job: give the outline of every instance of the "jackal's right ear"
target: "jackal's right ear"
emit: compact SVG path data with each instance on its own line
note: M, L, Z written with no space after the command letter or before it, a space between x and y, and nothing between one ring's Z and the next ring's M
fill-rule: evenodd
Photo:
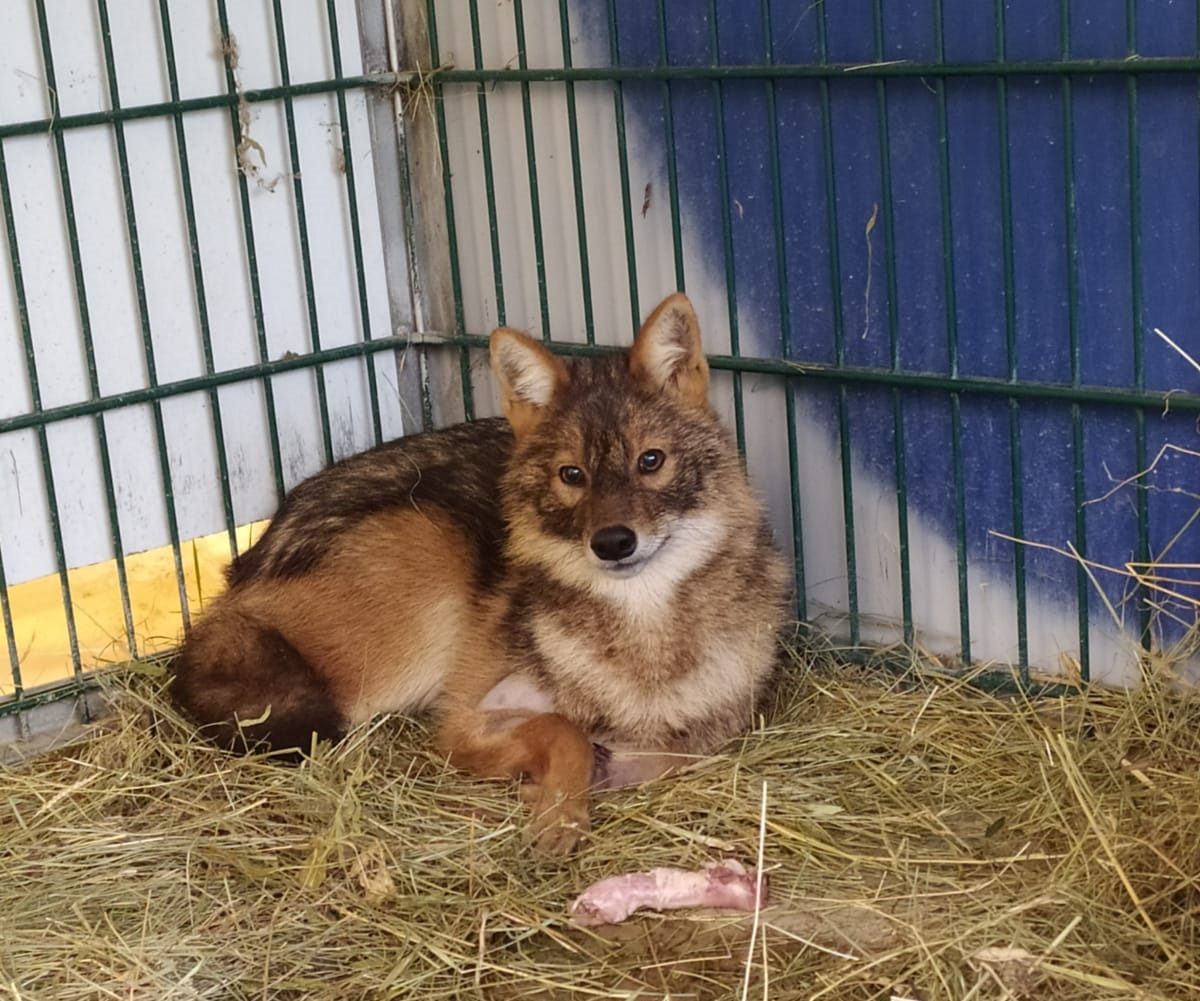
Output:
M675 397L686 406L699 408L708 406L709 371L702 344L698 318L688 298L678 291L664 299L643 324L629 357L630 374L655 390Z
M534 428L557 391L569 382L569 375L566 365L537 341L524 334L509 328L499 328L490 335L490 349L491 364L502 393L505 414L515 434L519 436Z

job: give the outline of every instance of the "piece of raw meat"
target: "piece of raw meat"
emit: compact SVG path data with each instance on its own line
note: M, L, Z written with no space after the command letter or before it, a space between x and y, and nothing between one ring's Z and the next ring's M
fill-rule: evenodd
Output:
M765 902L766 881L733 859L710 862L701 870L691 871L665 867L607 878L592 885L573 901L569 910L576 923L586 926L618 923L637 910L645 908L659 910L699 907L753 911Z

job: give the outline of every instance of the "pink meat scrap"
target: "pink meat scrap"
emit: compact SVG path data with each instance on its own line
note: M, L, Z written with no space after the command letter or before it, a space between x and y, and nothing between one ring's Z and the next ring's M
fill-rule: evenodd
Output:
M709 862L702 870L690 871L665 867L607 878L590 886L570 905L570 914L579 925L592 926L621 922L639 909L663 910L698 907L753 911L765 902L766 880L733 859Z

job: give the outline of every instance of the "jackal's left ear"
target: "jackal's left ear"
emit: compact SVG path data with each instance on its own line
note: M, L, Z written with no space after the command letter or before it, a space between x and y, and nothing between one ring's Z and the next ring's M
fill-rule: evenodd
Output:
M709 371L702 344L698 319L689 299L682 293L676 293L663 300L642 326L629 357L630 374L657 390L673 396L686 406L703 407L708 405Z
M570 378L565 364L533 338L509 328L498 328L490 336L491 364L502 393L505 414L515 434L519 436L534 428L541 419L543 412L558 391L568 383Z

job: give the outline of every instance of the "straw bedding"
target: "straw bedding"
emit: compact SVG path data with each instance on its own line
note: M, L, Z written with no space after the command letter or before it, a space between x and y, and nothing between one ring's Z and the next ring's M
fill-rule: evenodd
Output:
M1038 701L986 694L959 681L910 675L896 681L833 664L830 652L804 652L766 723L717 759L675 779L599 798L594 831L582 854L565 862L533 858L522 844L522 816L510 789L452 773L432 752L422 722L385 719L299 766L223 755L198 742L173 718L154 681L126 677L114 691L114 718L89 740L3 772L4 802L0 809L0 999L101 999L663 998L996 999L1196 998L1200 990L1200 698L1170 692L1152 680L1136 693L1091 692ZM770 881L770 903L759 915L641 913L610 929L578 930L564 916L570 900L595 879L654 866L698 867L720 857L755 865L760 849Z

